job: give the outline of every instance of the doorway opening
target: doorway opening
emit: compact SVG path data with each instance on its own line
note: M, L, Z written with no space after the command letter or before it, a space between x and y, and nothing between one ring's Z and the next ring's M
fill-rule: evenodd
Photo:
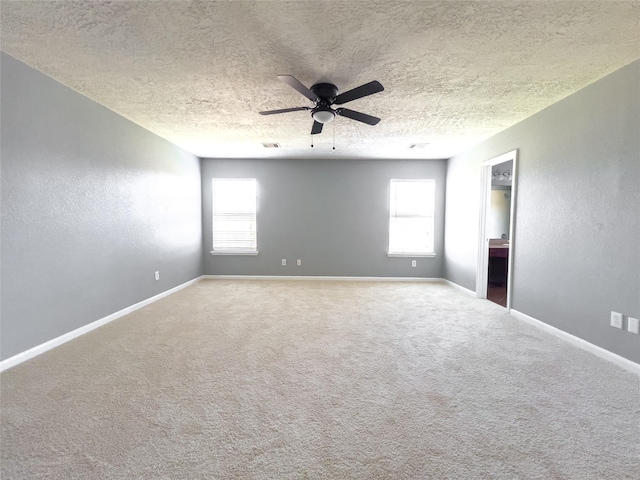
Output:
M482 163L481 180L481 191L479 237L478 242L478 260L476 297L486 299L511 310L511 291L513 272L513 256L515 245L514 239L515 227L514 221L515 215L517 149Z

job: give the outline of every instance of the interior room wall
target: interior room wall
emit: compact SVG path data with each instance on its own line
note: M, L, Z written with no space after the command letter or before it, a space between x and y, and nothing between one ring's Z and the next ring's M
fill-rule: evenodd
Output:
M444 196L446 161L391 160L289 159L249 160L232 159L228 160L204 159L202 163L203 229L205 255L204 272L211 275L276 275L410 277L442 277L444 217ZM436 182L435 242L436 256L432 258L417 257L417 267L411 267L411 258L391 258L387 256L388 246L389 183L393 178L433 178ZM212 256L207 253L212 249L211 180L215 177L257 178L259 199L257 222L258 256ZM287 266L280 265L283 258L287 258ZM302 260L301 267L296 265L297 258Z
M1 63L1 192L2 206L1 254L2 258L1 285L0 358L5 359L200 276L202 267L200 167L199 159L2 52ZM160 271L160 280L155 280L154 271Z
M475 291L480 189L480 163L518 148L517 187L513 281L513 308L521 312L633 361L640 362L640 336L610 327L610 311L616 311L638 319L640 314L640 118L640 61L636 61L487 140L468 151L449 160L447 169L445 251L444 275L448 280Z

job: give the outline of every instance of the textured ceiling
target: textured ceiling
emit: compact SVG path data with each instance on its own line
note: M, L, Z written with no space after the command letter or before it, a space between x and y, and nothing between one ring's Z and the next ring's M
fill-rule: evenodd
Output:
M301 157L316 156L410 158L447 158L506 128L640 57L640 1L399 1L131 1L97 2L1 1L2 50L200 157ZM307 99L277 79L277 74L291 74L308 86L319 81L331 81L343 92L375 79L383 83L385 91L344 105L383 119L374 127L340 117L334 122L336 150L332 151L333 125L327 125L310 149L311 119L308 111L263 117L257 111L311 105ZM279 142L281 149L264 149L262 142ZM408 149L411 143L429 143L423 148Z

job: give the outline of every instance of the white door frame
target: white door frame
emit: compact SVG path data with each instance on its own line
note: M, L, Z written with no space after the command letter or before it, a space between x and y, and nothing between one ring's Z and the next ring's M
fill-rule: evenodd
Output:
M481 163L480 205L477 270L476 281L476 298L487 299L488 276L489 240L486 235L486 222L487 214L490 203L492 172L492 166L513 160L511 195L509 241L508 273L507 282L507 311L511 310L513 265L515 246L515 226L517 175L517 149L488 160Z

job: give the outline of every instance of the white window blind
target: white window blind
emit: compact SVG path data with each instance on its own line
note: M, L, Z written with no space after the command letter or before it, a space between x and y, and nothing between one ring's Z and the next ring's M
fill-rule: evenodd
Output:
M390 181L390 209L389 232L389 254L412 255L434 255L434 223L435 201L435 181L430 179L394 180Z
M256 222L257 199L256 178L213 178L212 183L213 221L213 252L245 253L257 251Z

